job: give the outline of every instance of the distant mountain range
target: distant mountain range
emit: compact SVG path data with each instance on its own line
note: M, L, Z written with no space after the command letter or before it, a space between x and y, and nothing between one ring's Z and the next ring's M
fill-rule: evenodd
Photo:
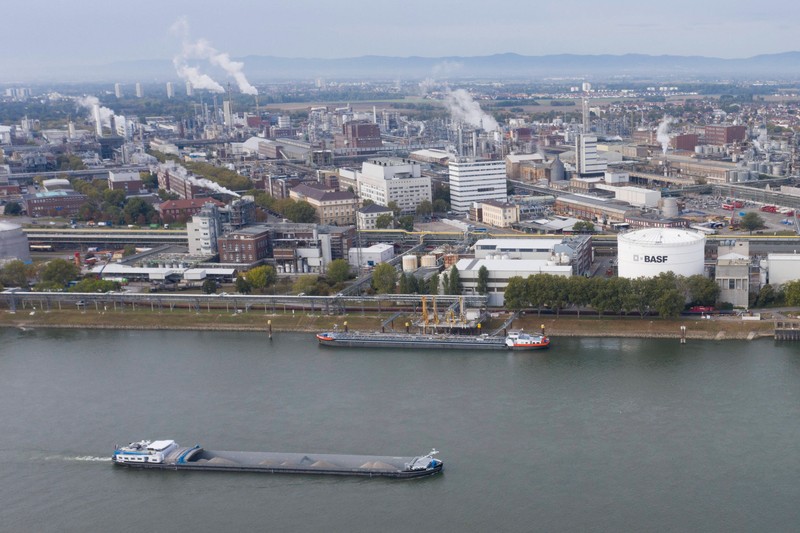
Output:
M726 59L696 56L626 54L622 55L576 55L568 54L537 56L526 56L513 53L465 57L399 57L369 56L335 59L291 58L252 55L236 59L245 63L244 71L252 83L292 79L431 79L525 79L538 80L549 78L570 77L608 80L620 77L645 78L669 80L706 79L725 77L740 79L763 79L800 80L800 52L776 53L741 59ZM161 82L178 79L170 60L143 60L118 62L91 68L70 67L43 73L36 78L67 81ZM224 76L218 75L218 81L224 82Z

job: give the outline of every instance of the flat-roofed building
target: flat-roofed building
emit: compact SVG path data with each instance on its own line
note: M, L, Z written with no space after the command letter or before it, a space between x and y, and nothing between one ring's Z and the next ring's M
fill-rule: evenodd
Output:
M715 272L715 280L720 288L719 300L722 302L728 302L732 304L736 307L742 307L747 308L749 304L750 280L750 257L736 253L729 253L718 257Z
M467 213L474 202L479 203L488 200L507 201L507 183L505 161L494 161L463 157L458 157L450 160L448 165L451 200L451 209L456 212Z
M304 201L313 206L316 211L319 224L344 225L354 225L356 221L355 213L358 206L358 200L354 194L348 191L339 191L317 188L302 183L290 190L290 198L300 201Z
M516 204L505 202L501 202L493 200L488 200L481 203L481 217L483 223L499 228L506 228L510 227L520 219L520 207Z
M55 216L72 217L77 215L81 206L87 202L87 197L80 193L74 191L61 190L42 192L22 196L24 209L30 217L49 216Z
M115 190L122 190L127 194L131 194L138 193L142 188L142 182L141 177L138 171L123 171L119 172L109 171L108 182L109 188Z
M268 257L270 248L270 229L264 226L245 227L218 237L217 242L220 258L220 263L254 264Z
M379 205L387 206L393 201L403 213L413 213L422 201L432 201L432 189L430 177L422 176L421 165L417 162L402 158L381 157L367 160L362 165L361 171L357 173L358 192L362 200L370 200Z
M548 260L514 259L488 258L484 259L461 259L455 265L458 271L462 287L462 295L473 295L478 294L478 280L481 267L486 267L489 275L488 286L488 305L495 307L504 306L504 294L510 278L515 277L521 277L525 279L530 275L541 274L547 274L565 277L571 277L573 268L569 265L560 265Z

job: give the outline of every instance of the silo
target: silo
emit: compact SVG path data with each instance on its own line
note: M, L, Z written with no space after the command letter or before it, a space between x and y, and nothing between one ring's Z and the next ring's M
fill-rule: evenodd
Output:
M662 216L665 218L673 218L678 217L679 213L678 203L676 198L671 197L667 197L662 199Z
M27 263L31 262L28 239L22 230L21 226L8 222L0 221L0 263L7 261L18 259Z
M437 267L437 260L435 255L431 254L428 254L421 257L421 267Z
M618 235L618 276L626 278L651 277L670 271L682 276L703 275L704 269L705 235L689 230L673 228L649 228Z
M417 257L414 255L404 255L402 261L402 268L404 272L414 272L417 268Z

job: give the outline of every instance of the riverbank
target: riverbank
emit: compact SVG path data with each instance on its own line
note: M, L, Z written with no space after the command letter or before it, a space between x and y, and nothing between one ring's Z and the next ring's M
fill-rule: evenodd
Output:
M0 327L34 328L123 329L158 330L217 330L274 332L316 332L331 329L335 324L342 328L346 322L349 329L359 331L375 331L380 329L381 323L389 317L389 313L335 315L292 313L267 314L254 312L242 313L195 312L181 309L171 311L155 312L148 310L99 312L68 310L0 312ZM716 317L712 319L701 319L697 317L682 317L674 319L619 317L576 316L557 317L550 315L537 316L534 312L514 321L512 328L538 332L542 325L550 337L620 337L643 338L681 338L684 326L686 339L707 339L711 340L736 339L746 340L774 336L773 320L745 321L738 317ZM493 319L483 331L491 331L501 325L502 319Z

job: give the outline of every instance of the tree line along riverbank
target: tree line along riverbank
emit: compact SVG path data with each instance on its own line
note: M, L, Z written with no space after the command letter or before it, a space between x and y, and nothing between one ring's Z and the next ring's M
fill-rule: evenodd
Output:
M238 313L198 312L182 309L170 311L154 312L147 310L104 311L104 312L68 310L1 312L0 327L39 328L202 330L262 331L266 334L271 329L275 335L284 332L317 332L331 329L335 324L342 328L345 322L351 331L378 331L391 314L385 313L332 315L300 313ZM668 319L646 317L560 316L530 314L514 319L510 329L522 329L533 332L544 326L545 332L555 340L559 337L582 337L680 338L683 334L688 339L750 339L773 336L774 332L773 320L745 321L738 317L716 317L712 319L701 319L697 317L683 317ZM482 330L490 333L502 324L503 318L494 318Z

